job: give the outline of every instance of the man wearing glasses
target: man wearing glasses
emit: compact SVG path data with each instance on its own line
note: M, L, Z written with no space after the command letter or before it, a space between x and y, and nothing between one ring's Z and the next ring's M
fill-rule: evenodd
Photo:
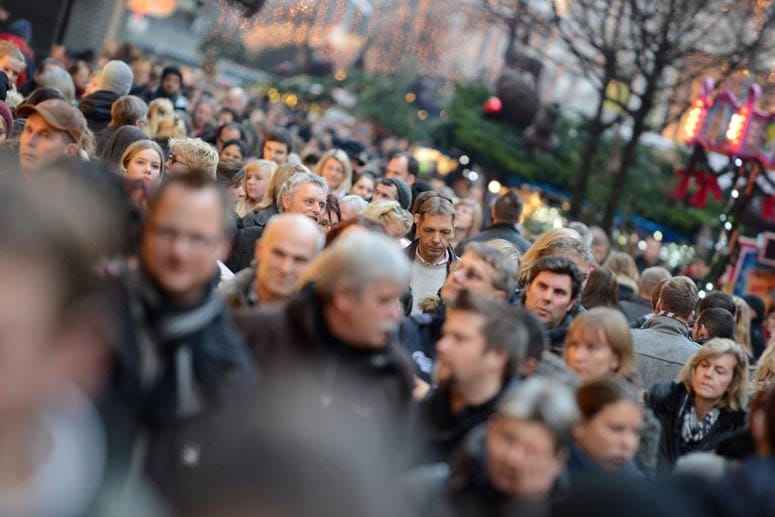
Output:
M166 495L174 495L173 481L198 465L203 444L201 439L187 435L183 430L192 420L206 417L232 397L235 390L253 383L254 369L249 353L228 319L224 302L215 289L219 276L217 262L228 252L227 221L227 199L213 181L199 173L170 177L150 201L146 220L140 238L139 269L124 278L123 286L125 310L119 312L132 318L124 327L129 329L119 352L118 386L125 386L129 407L138 408L139 428L147 445L143 459L146 472Z
M215 181L218 162L219 158L218 153L214 147L199 138L171 138L169 144L170 153L165 168L167 176L184 175L193 172L204 175Z

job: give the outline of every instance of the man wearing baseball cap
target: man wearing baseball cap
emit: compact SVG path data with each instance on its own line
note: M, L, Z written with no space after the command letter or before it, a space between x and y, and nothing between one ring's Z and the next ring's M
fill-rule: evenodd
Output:
M82 137L86 129L86 122L82 114L77 109L70 106L64 101L59 99L50 99L36 105L24 104L18 107L18 117L26 117L26 123L19 140L19 159L21 167L25 171L39 169L61 158L76 156L80 148Z

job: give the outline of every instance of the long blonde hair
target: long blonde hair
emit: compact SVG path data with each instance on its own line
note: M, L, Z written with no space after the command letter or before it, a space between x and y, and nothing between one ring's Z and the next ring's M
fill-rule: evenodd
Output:
M308 168L300 164L290 164L286 163L278 167L268 183L262 200L255 206L254 211L272 206L279 207L279 196L280 190L284 182L294 174L299 173L310 173Z
M148 109L148 123L145 129L146 134L151 138L158 138L159 126L163 120L171 120L173 121L172 125L174 126L175 116L174 106L170 100L165 98L157 98L150 102ZM168 121L165 125L170 123Z
M749 391L748 356L740 345L729 339L721 338L713 338L707 342L687 360L678 377L679 382L683 383L688 393L693 393L692 380L697 367L703 360L724 355L731 355L735 360L732 380L718 405L719 408L729 408L733 410L741 410L746 407Z
M264 200L252 201L248 200L247 195L247 187L248 179L250 174L263 169L268 172L267 177L263 180L267 182L267 190L272 178L278 167L276 163L270 160L256 159L248 162L243 168L241 172L243 172L242 187L246 194L238 203L235 209L237 213L240 217L244 217L249 212L257 209L259 204Z
M742 345L750 357L753 357L753 352L751 344L750 329L751 311L745 300L737 296L732 296L736 307L734 341Z
M322 176L323 167L329 159L333 159L339 162L342 166L344 170L344 178L338 187L330 192L332 193L339 194L347 194L351 188L352 182L352 167L348 156L345 151L338 149L332 149L325 152L315 166L313 172L318 175Z
M755 394L768 388L775 383L775 343L771 343L765 350L757 362L751 385L751 392Z

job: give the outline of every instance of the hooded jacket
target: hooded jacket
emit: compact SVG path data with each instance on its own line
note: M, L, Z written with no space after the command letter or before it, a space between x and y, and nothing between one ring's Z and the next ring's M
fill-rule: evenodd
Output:
M116 93L106 90L98 90L91 94L82 98L79 104L79 109L83 114L87 122L88 128L93 132L101 131L107 127L111 120L111 110L112 104L120 97Z

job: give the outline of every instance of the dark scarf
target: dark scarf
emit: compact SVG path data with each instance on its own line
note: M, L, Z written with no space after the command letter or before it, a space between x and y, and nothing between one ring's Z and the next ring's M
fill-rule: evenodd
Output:
M138 331L137 340L140 355L139 372L143 388L146 393L146 411L151 422L161 424L199 415L207 406L222 401L224 384L229 380L247 381L253 378L252 365L240 339L226 324L224 303L214 288L215 278L202 299L194 306L183 308L173 307L149 278L137 271L129 282L132 299L132 309Z

